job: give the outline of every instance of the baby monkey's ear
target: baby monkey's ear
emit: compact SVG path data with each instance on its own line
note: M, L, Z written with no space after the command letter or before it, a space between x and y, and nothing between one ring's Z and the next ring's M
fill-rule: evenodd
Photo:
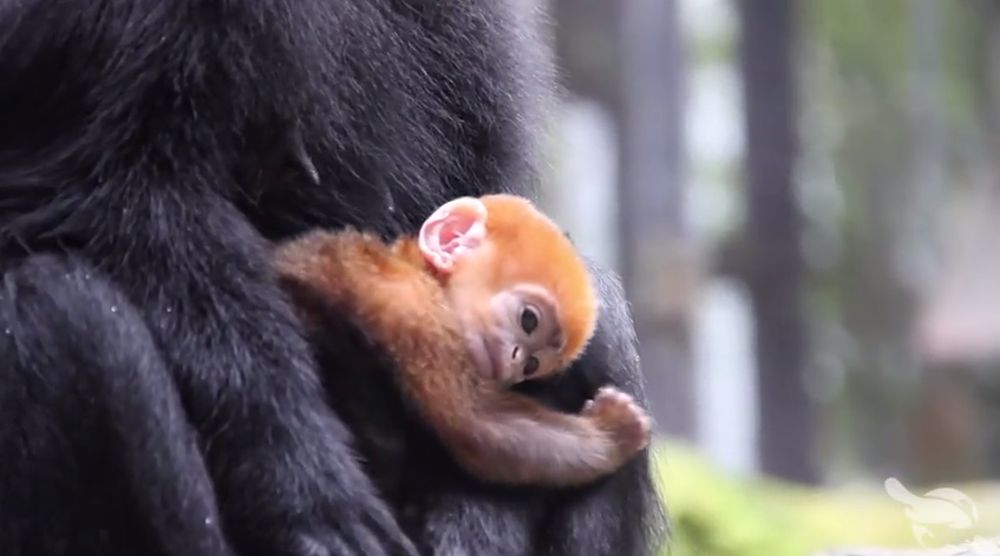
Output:
M422 225L418 239L419 247L426 260L440 272L451 272L455 264L463 255L481 246L486 237L486 227L487 209L480 199L469 197L462 197L449 202L437 209Z

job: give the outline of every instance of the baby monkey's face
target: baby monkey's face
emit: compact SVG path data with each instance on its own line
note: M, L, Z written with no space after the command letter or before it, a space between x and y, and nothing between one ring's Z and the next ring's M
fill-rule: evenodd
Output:
M518 284L488 296L472 294L472 299L455 299L467 344L478 370L485 376L506 384L513 384L528 379L543 377L558 371L563 364L564 337L555 300L544 288L531 284Z
M576 331L575 325L592 319L593 307L585 306L583 314L578 303L566 303L567 299L554 296L554 290L541 285L552 282L552 274L562 272L539 262L554 260L580 267L580 272L569 274L575 277L577 288L561 289L562 296L579 295L586 299L593 297L582 261L578 260L571 244L550 239L564 240L561 232L526 200L502 196L487 196L495 219L492 231L487 231L488 210L484 200L466 197L453 200L440 207L424 222L418 236L418 246L425 260L441 279L459 323L474 364L483 376L508 384L550 375L565 366L570 358L566 353L582 349L575 333L570 335L573 348L567 348L567 334ZM561 315L560 307L570 309Z

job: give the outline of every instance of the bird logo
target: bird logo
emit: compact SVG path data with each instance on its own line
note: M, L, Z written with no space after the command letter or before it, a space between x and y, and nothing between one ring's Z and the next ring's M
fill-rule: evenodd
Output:
M968 495L954 488L938 488L930 491L921 496L915 494L905 487L898 479L890 477L884 481L885 490L890 497L906 507L905 514L910 521L914 537L923 548L931 548L927 545L935 539L933 528L942 527L959 530L969 530L979 521L978 511L974 502Z

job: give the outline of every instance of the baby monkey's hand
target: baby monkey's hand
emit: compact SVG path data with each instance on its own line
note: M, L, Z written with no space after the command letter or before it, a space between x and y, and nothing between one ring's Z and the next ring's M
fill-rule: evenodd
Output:
M593 399L586 402L581 412L583 416L593 419L599 428L606 431L619 448L619 456L626 461L649 444L651 431L651 419L647 412L637 404L633 397L614 387L606 386L598 390Z

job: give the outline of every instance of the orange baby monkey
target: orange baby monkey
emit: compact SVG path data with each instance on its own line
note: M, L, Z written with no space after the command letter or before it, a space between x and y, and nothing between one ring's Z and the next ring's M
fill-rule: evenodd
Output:
M562 231L523 197L493 195L480 198L459 198L444 205L426 220L416 238L406 236L389 245L373 236L354 231L313 233L278 247L275 261L283 283L308 323L312 320L308 300L319 299L348 315L391 356L398 370L395 378L403 394L463 469L484 480L508 484L564 486L588 483L619 468L649 443L650 419L630 396L612 387L603 387L578 415L548 409L535 400L507 388L513 383L562 371L580 355L595 330L598 303L586 266Z

